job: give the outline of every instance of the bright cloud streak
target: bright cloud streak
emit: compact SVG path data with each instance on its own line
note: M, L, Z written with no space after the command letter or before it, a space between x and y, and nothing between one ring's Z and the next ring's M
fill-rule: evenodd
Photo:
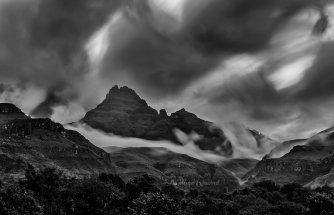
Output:
M298 60L287 65L270 75L268 78L274 85L277 91L278 90L279 91L292 86L298 83L303 77L308 68L312 65L315 58L314 56L307 56Z

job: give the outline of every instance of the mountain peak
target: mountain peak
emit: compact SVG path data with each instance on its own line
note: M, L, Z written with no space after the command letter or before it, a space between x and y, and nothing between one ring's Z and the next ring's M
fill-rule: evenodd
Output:
M161 109L159 112L159 116L164 117L168 117L167 111L165 109Z
M183 108L179 110L174 113L174 114L181 115L192 115L196 116L196 115L190 112L189 112L184 108Z
M192 122L189 124L193 124L194 121L199 121L195 123L198 124L196 123L201 123L205 122L205 121L199 118L193 113L189 112L184 108L183 108L179 110L174 113L171 114L171 117L176 119L177 118L181 118L185 120L186 121Z
M230 155L231 145L227 143L226 138L221 130L219 132L213 131L207 126L208 122L199 118L194 114L187 111L183 108L169 116L164 109L160 110L159 112L148 105L145 100L140 98L135 91L127 87L120 87L116 85L109 92L105 100L94 109L87 112L82 121L90 126L107 132L126 137L134 137L151 140L169 140L177 144L182 144L175 134L175 128L189 135L194 132L202 136L201 140L196 141L196 143L201 149L206 150L214 151L221 154L226 154Z
M139 95L132 89L128 87L125 86L121 87L117 86L119 85L114 85L116 86L112 87L107 95L107 99L108 97L121 96L131 97L133 98L140 99Z
M107 132L111 132L118 135L125 136L139 136L146 132L149 129L150 123L147 122L154 122L159 116L158 111L157 111L149 106L148 105L145 100L141 99L137 93L132 89L125 86L121 87L116 85L111 88L104 101L100 104L94 109L86 113L86 114L82 121L95 128L99 128ZM140 131L136 129L137 127L141 128Z

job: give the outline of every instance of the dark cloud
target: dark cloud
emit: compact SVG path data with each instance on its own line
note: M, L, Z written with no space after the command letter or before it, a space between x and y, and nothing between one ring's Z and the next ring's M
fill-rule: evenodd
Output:
M245 0L225 1L209 0L208 3L202 3L202 7L198 14L192 15L194 8L190 7L193 2L189 1L189 7L185 7L185 16L189 17L186 22L186 28L190 33L196 46L205 51L210 53L214 52L229 51L235 52L256 51L265 47L275 31L292 16L305 7L313 3L313 1L299 0L283 0L279 1L273 0L257 0L251 1Z
M334 98L334 64L332 56L334 55L334 41L328 41L321 45L313 63L310 68L306 69L303 77L300 81L289 87L277 90L268 77L271 73L263 71L257 71L230 79L214 87L209 86L200 93L195 95L201 99L207 99L211 104L221 106L228 106L232 104L235 112L241 113L240 120L251 124L255 122L261 122L266 126L260 126L260 130L264 130L267 133L273 133L278 138L285 140L291 138L301 137L305 138L328 127L333 126L333 117L334 113L332 110ZM300 71L290 71L293 72L302 72Z
M258 0L250 2L246 0L228 1L208 0L210 1L188 1L184 7L183 15L184 19L179 23L174 20L174 25L179 25L178 31L169 34L157 27L157 25L166 23L155 23L156 18L150 7L146 5L141 7L135 4L135 10L132 6L114 20L109 28L110 32L110 46L104 58L102 70L102 74L113 80L126 79L131 80L131 85L136 85L144 94L160 98L169 95L176 95L191 83L207 74L219 64L225 56L237 53L260 50L266 47L276 30L292 16L302 9L310 5L312 1L298 0L270 1Z
M116 27L112 31L110 43L111 47L106 54L103 64L103 74L111 79L117 77L123 80L125 76L130 79L134 85L139 85L139 88L144 89L145 93L154 96L158 96L177 93L194 80L204 74L217 63L217 59L209 57L195 51L192 47L164 37L151 29L137 25L130 20L124 18L115 23ZM126 30L127 34L123 35Z
M59 97L54 93L58 91L53 91L49 93L48 93L44 101L37 106L31 113L30 115L34 117L39 117L44 118L49 117L52 115L53 111L53 107L69 104L68 103L69 101L63 99L65 98Z
M72 60L74 54L78 51L83 50L84 46L91 34L104 24L112 13L122 5L122 0L115 0L111 1L105 0L44 0L39 3L38 10L31 25L30 33L31 39L31 45L38 48L45 49L45 48L56 51L60 59L65 63L66 63Z

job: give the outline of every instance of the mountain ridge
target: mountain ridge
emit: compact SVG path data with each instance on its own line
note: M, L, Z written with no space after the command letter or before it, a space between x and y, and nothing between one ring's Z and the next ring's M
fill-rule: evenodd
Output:
M87 112L81 121L94 128L106 132L125 137L135 137L150 140L169 140L180 145L184 144L179 140L175 134L175 129L178 129L187 134L194 132L199 135L199 139L195 140L195 144L202 150L209 150L225 156L231 155L232 151L232 146L224 134L224 132L212 123L199 118L194 114L187 111L183 108L173 113L169 116L165 109L158 111L149 106L145 100L140 98L135 91L127 87L118 87L116 84L109 92L104 100L95 108Z
M232 190L239 186L236 178L226 170L214 164L210 164L206 162L181 154L169 151L166 149L160 149L159 152L164 151L164 154L158 153L156 149L146 148L121 148L109 153L93 144L77 131L65 129L63 125L54 122L50 119L46 118L31 118L27 116L18 108L14 105L2 105L0 102L0 119L6 115L12 115L11 119L0 126L0 180L8 181L17 180L23 177L27 164L31 164L35 168L42 169L48 167L55 168L61 170L66 176L82 178L90 177L102 173L106 173L119 174L123 179L127 181L134 177L148 174L158 179L162 182L174 183L176 185L185 189L206 187L211 189ZM176 161L182 162L182 168L174 166ZM213 175L209 175L210 171Z
M270 154L266 156L256 165L254 169L250 170L244 177L245 180L249 179L249 183L254 183L263 180L272 180L278 183L283 184L293 182L308 186L314 187L328 185L334 186L334 145L333 141L334 133L333 129L327 129L322 131L306 140L303 139L299 140L294 140L283 143L280 147L292 149L286 153L278 154L282 156L273 156L275 153L275 148Z
M149 140L167 140L179 145L183 145L185 140L180 139L176 131L179 130L192 137L191 139L201 150L208 151L227 157L232 157L234 152L231 140L226 134L224 130L212 122L204 120L196 116L196 114L189 112L184 108L168 115L165 109L158 111L148 105L146 101L139 96L134 90L126 86L120 87L116 85L110 89L104 100L94 108L88 111L84 117L80 121L95 129L123 137L134 137ZM258 153L266 153L266 144L272 144L274 141L266 137L259 132L239 126L238 129L247 130L245 135L249 138L253 138L255 143L251 146L247 146L247 142L245 147L250 147Z

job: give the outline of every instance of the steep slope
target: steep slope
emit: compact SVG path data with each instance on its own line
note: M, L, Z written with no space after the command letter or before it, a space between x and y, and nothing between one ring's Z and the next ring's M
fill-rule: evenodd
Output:
M55 123L49 119L32 119L27 117L23 114L19 114L19 118L8 121L0 126L0 156L1 176L7 176L20 177L22 174L28 162L37 167L43 167L52 166L63 170L67 174L81 177L102 172L114 172L114 168L110 161L109 154L92 144L80 134L76 131L66 130L61 124ZM10 117L3 114L0 119L7 119Z
M251 182L268 179L281 183L295 182L310 186L321 185L333 185L334 181L333 173L334 163L334 134L333 129L328 129L312 137L305 142L301 141L296 141L299 143L306 144L294 146L290 152L279 158L271 158L267 156L259 162L253 170L246 174L245 178L249 178ZM286 144L290 147L291 144L297 144L293 141Z
M127 181L132 177L147 174L159 180L169 182L186 189L193 188L223 190L230 190L235 189L238 185L238 181L232 174L220 167L196 159L183 154L178 154L163 148L121 148L109 147L104 149L109 152L110 152L112 161L114 162L117 174Z
M184 108L168 116L165 110L161 110L159 113L148 105L145 100L141 99L133 90L127 87L122 87L114 86L107 95L104 101L94 109L88 112L81 121L94 128L125 137L136 137L151 140L169 140L177 144L182 144L175 134L175 130L178 129L188 134L193 134L198 137L195 142L202 150L209 150L224 155L232 155L232 148L231 144L225 136L223 131L212 123L199 118L194 114L187 112Z

